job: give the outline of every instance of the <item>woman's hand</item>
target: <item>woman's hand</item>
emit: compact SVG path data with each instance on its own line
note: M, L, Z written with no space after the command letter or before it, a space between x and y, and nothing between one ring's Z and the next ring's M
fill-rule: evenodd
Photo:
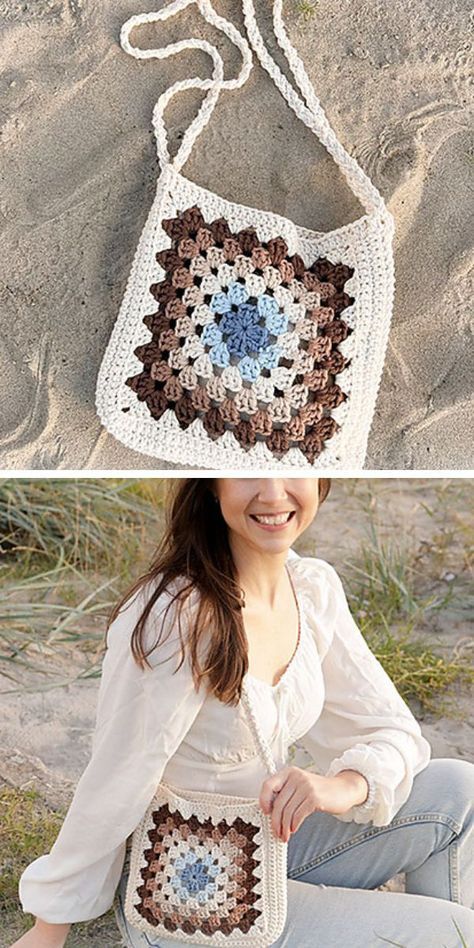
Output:
M37 919L34 926L10 946L10 948L62 948L65 944L71 924L53 924Z
M289 766L263 781L259 800L263 813L272 814L271 824L275 836L287 842L291 834L297 830L307 816L316 811L320 811L333 814L343 814L353 806L365 801L368 791L367 779L356 771L342 771L334 777L325 777L295 766Z

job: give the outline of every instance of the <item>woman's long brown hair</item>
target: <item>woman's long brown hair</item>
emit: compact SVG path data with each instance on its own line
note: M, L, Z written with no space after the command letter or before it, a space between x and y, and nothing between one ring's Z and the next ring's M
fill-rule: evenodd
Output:
M213 478L173 479L166 507L167 521L164 533L147 572L139 578L116 605L109 618L108 628L131 597L150 582L153 590L132 632L131 647L134 658L140 667L150 666L148 656L163 640L162 636L145 652L144 643L146 624L155 605L165 591L169 594L169 601L161 616L163 629L169 609L177 605L176 619L181 646L180 668L188 646L195 688L206 677L208 690L226 704L238 703L242 679L248 668L247 646L242 617L242 591L239 586L228 538L228 529L215 498ZM184 639L181 626L182 609L190 594L196 590L199 594L197 607ZM330 479L322 478L318 480L320 505L330 491ZM210 631L210 640L204 664L200 660L199 654L203 639ZM177 591L169 593L175 585Z

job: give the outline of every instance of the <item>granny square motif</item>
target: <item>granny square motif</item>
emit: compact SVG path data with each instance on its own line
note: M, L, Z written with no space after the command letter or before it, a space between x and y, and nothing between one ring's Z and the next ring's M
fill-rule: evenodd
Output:
M254 841L261 828L238 816L231 821L221 820L214 822L211 818L200 820L195 816L185 819L178 810L171 811L166 802L151 814L155 825L148 833L151 847L143 852L147 863L140 871L144 882L137 890L138 899L134 904L135 910L154 926L161 924L168 932L181 931L189 936L198 933L212 935L219 931L228 936L234 932L247 934L262 915L260 895L258 889L259 877L255 870L258 865L259 843Z
M287 862L288 844L272 833L271 814L263 813L258 799L172 787L162 779L132 836L130 851L130 864L125 897L125 916L132 926L159 941L161 937L182 942L243 948L265 948L275 943L285 927L287 914ZM259 754L270 776L276 773L277 766L267 739L262 730L247 684L243 680L240 699Z
M142 371L125 381L147 406L153 419L159 420L167 411L173 411L181 429L185 430L199 417L207 436L215 442L230 430L241 449L248 450L260 440L277 460L295 446L312 463L339 427L330 412L348 397L336 380L349 362L337 347L352 332L340 313L355 300L344 291L345 282L353 275L354 268L319 257L308 269L298 254L289 255L287 242L280 236L261 242L252 226L233 233L224 217L207 222L196 204L161 225L171 241L170 248L156 253L156 259L165 272L164 278L149 288L158 305L157 312L145 315L144 322L152 335L150 342L136 348L134 353L143 365Z
M303 66L283 27L282 0L273 0L273 28L300 93L292 86L270 55L257 26L253 0L241 0L249 43L231 23L216 14L209 0L175 0L160 11L132 17L122 28L121 43L126 52L138 59L164 58L191 47L205 50L215 67L210 79L195 78L179 81L159 97L152 116L161 168L155 197L137 248L123 300L98 375L95 406L105 427L126 446L153 457L198 468L267 470L361 469L363 465L386 351L394 291L393 239L394 221L379 191L333 132ZM180 172L196 139L209 120L223 89L234 89L244 84L252 68L252 48L293 111L328 149L366 213L353 222L326 233L304 227L276 213L235 203L192 182ZM151 50L130 45L129 35L136 26L169 18L194 3L207 21L226 34L242 53L242 68L236 79L224 79L224 63L216 47L205 40L189 39ZM174 158L169 153L163 112L174 94L195 87L207 93Z

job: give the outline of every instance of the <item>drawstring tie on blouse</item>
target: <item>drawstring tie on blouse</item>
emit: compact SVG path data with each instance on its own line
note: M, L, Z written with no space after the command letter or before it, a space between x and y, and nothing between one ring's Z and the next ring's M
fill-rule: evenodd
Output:
M288 748L292 741L291 729L288 722L293 719L292 716L296 716L298 712L298 708L295 699L295 692L289 679L284 677L278 685L274 692L274 696L277 708L276 742L277 752L282 761L286 759Z

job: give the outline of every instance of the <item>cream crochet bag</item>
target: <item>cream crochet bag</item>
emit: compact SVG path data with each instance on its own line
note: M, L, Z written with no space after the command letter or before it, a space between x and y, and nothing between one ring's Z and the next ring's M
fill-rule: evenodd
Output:
M165 58L190 47L209 53L214 65L212 79L194 78L174 83L158 100L152 116L161 168L154 201L139 242L123 301L99 372L96 396L97 411L105 427L128 447L168 461L215 469L353 469L362 468L385 355L394 291L392 242L394 222L377 188L337 139L316 96L303 65L287 37L282 20L282 0L273 0L274 31L302 96L290 84L268 52L258 29L252 0L242 0L248 38L259 59L296 115L312 130L335 160L367 213L354 222L327 233L307 229L275 213L236 204L193 183L180 172L197 137L208 122L222 90L243 86L253 65L249 44L231 23L216 14L209 0L176 0L158 12L134 16L122 27L121 42L125 51L138 59ZM139 49L130 44L131 29L141 24L165 20L195 2L204 18L231 38L242 54L242 67L237 79L224 80L223 60L216 48L205 40L187 39L160 49ZM163 113L172 96L189 87L208 90L198 113L187 130L175 158L170 158Z
M174 788L162 781L132 837L129 872L125 901L125 916L134 927L150 935L196 944L254 948L272 945L284 930L287 908L287 844L273 835L270 816L263 813L256 799ZM268 744L256 719L250 696L243 681L241 699L257 748L270 775L277 770Z

